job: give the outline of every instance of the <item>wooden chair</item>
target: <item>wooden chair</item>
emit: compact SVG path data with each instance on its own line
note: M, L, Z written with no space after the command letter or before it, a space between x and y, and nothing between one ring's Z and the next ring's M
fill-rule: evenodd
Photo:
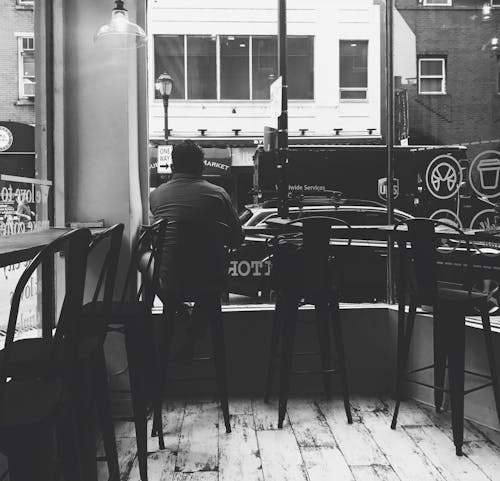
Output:
M464 405L464 395L492 385L498 417L500 421L500 397L498 376L493 347L487 293L475 291L472 287L473 256L480 252L472 249L468 238L459 228L444 222L423 218L416 218L398 223L395 227L396 234L406 226L408 230L408 236L401 234L399 243L401 266L399 283L400 321L404 325L406 291L405 286L409 283L409 310L406 327L398 339L398 355L396 401L391 427L395 429L406 376L434 368L434 384L430 385L413 379L406 380L434 389L435 405L437 412L441 410L444 392L450 393L453 437L457 455L462 456ZM466 390L464 386L464 372L484 379L486 376L465 370L465 314L475 308L481 315L484 338L491 376L488 383ZM422 304L433 307L434 357L434 364L407 371L409 352L417 307ZM452 255L461 262L464 276L463 284L458 284L439 281L438 260L441 255L444 260ZM439 239L447 236L451 231L453 239L448 240L448 246L440 246ZM445 372L447 362L449 375L449 389L444 388ZM411 243L411 247L407 250L407 242Z
M11 481L55 480L57 471L53 449L56 431L58 435L58 447L64 476L68 479L84 481L81 471L77 438L76 410L72 402L77 388L77 323L82 311L85 275L90 233L89 229L78 229L62 235L36 255L19 279L12 297L10 313L0 369L0 445L9 458L9 474ZM66 286L64 299L53 339L34 343L35 346L49 346L48 362L44 363L36 373L17 372L18 347L23 340L15 341L16 323L23 290L36 269L50 264L55 253L66 247Z
M279 345L281 340L279 409L278 428L282 427L285 418L291 375L314 374L322 374L326 396L331 397L331 375L336 373L340 375L345 410L348 422L352 424L342 328L340 316L338 291L334 285L334 266L330 241L332 237L332 226L337 225L350 229L350 225L341 219L319 216L292 220L283 226L285 233L278 235L272 242L273 247L272 260L272 281L277 292L277 298L272 333L265 396L265 401L269 399ZM321 359L321 369L293 371L292 366L293 349L298 318L298 309L300 304L315 304L316 324L320 353L297 353L303 355L319 354ZM338 370L332 369L330 339L331 339L330 322L334 333L338 363Z
M159 383L163 385L166 380L173 336L175 316L181 302L194 302L197 309L208 318L211 334L215 364L217 386L227 434L231 432L229 413L226 372L226 357L221 308L221 297L227 282L229 257L226 245L226 234L227 226L219 222L206 221L170 222L168 229L173 229L176 242L175 246L165 246L162 263L167 272L167 278L160 282L160 297L164 305L164 317L159 338L161 344L159 349L161 377ZM161 415L156 412L155 421L157 428L161 430ZM213 360L210 356L202 360Z

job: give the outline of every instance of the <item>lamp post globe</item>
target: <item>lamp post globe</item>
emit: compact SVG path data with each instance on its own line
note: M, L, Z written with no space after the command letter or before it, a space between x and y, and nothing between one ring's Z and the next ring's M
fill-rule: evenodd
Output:
M173 86L173 81L170 75L164 72L156 79L155 86L156 90L161 94L163 102L164 110L164 138L167 142L169 133L168 124L168 110L169 98L171 94Z

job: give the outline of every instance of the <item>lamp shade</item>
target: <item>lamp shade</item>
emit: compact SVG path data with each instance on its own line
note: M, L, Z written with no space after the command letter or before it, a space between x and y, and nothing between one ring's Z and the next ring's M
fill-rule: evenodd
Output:
M138 25L130 21L128 16L128 12L124 7L124 2L121 0L116 0L114 9L112 10L111 19L109 23L101 26L94 36L94 43L113 48L122 49L135 48L145 44L147 39L145 31Z
M171 77L171 76L166 73L162 73L157 79L155 83L155 88L159 91L162 96L170 96L173 86L173 81Z

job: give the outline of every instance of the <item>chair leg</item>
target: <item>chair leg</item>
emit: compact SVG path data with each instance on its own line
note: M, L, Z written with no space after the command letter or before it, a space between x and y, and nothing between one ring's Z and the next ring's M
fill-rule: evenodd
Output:
M141 367L141 355L145 355L141 351L140 334L130 324L132 323L125 323L125 339L131 391L132 402L136 435L137 451L140 477L141 481L148 481L147 466L147 409L145 392L146 388Z
M264 402L268 403L270 398L276 365L276 360L277 360L280 337L281 325L282 323L280 315L280 305L282 301L279 295L276 302L272 328L270 351L268 361L268 366Z
M324 371L331 369L331 340L328 310L328 305L320 304L315 304L316 318L316 323L320 353L322 369ZM322 374L326 399L331 399L331 375L325 372Z
M339 372L341 383L345 410L348 423L352 425L352 416L349 398L349 391L344 346L343 329L338 302L336 299L331 301L331 318L333 331L335 342Z
M391 430L396 428L400 405L403 395L403 389L407 368L411 339L416 316L416 302L411 302L410 304L408 317L405 336L404 335L403 345L398 349L400 353L399 364L397 368L396 402L391 425Z
M280 387L279 400L278 423L278 428L282 428L286 413L290 382L290 378L292 363L293 347L294 347L298 309L298 299L284 295L283 302L283 314L282 319L283 325L281 343L280 368Z
M500 398L499 379L495 355L493 346L490 320L487 305L481 311L483 330L491 377L492 379L492 384L497 414L500 423Z
M447 355L447 349L446 345L447 341L447 335L445 325L439 318L439 312L437 312L437 305L434 309L433 334L434 356L434 385L440 389L434 389L434 396L436 412L441 412L443 402L445 378Z
M223 414L224 421L226 429L226 433L231 433L231 428L229 410L227 384L226 359L224 333L221 312L220 297L211 301L207 306L208 310L206 311L209 316L216 371L216 377L219 397Z
M119 477L119 465L115 434L110 403L108 382L104 352L101 346L94 360L93 381L97 412L99 419L108 469L109 476L109 480L118 481Z
M58 455L64 480L84 481L80 456L80 450L78 442L77 424L75 414L71 406L68 406L63 415L56 425L56 434Z
M445 313L448 328L449 342L449 375L450 393L453 439L455 446L457 455L462 456L464 417L464 380L465 358L465 320L462 313ZM463 318L458 322L451 317L460 316Z

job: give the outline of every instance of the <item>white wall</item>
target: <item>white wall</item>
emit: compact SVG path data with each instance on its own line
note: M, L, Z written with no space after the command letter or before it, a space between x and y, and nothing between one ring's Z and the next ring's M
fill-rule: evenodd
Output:
M308 135L328 136L333 134L333 128L343 128L345 133L349 132L367 136L367 128L376 128L375 134L380 134L380 5L374 5L373 0L312 0L308 2L289 0L287 4L287 35L313 35L315 39L314 101L289 101L289 135L299 135L299 128L309 129ZM161 100L154 100L154 67L153 34L277 35L277 1L255 0L251 2L224 0L155 0L150 3L148 19L149 26L150 118L150 138L163 138L163 106ZM169 125L174 135L189 136L199 136L197 129L206 128L210 136L233 136L232 129L242 129L241 135L262 136L264 125L273 125L277 122L269 120L268 101L240 101L230 100L190 101L170 100ZM369 61L368 100L361 102L339 102L339 39L369 40Z

